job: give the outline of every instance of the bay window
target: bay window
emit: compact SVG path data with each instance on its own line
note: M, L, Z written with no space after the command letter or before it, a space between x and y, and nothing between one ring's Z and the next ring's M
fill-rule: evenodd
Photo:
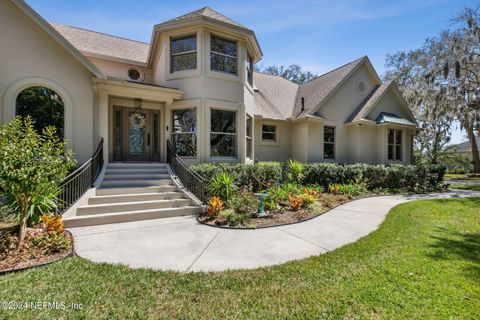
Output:
M172 38L170 45L170 72L172 73L178 71L193 69L197 69L197 48L196 35L192 35L183 37L176 38Z
M237 137L236 118L236 111L231 111L215 109L211 109L210 142L210 155L213 157L236 157L236 141Z
M248 55L247 56L246 67L247 77L247 81L252 87L253 85L253 71L254 69L253 62L252 58Z
M246 157L250 159L252 159L253 148L252 137L252 117L248 115L247 114L246 123Z
M180 109L172 111L172 144L177 154L181 156L197 156L197 119L196 108L191 108L189 109Z

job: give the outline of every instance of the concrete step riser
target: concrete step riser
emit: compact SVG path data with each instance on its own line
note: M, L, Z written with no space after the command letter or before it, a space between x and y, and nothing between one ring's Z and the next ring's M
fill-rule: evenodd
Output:
M85 226L92 226L96 225L118 223L145 220L181 216L192 215L200 212L202 210L197 207L184 207L178 208L158 210L154 210L142 212L128 212L124 213L103 215L99 216L95 215L71 218L65 220L64 223L66 228L80 227Z
M100 185L102 188L107 187L116 187L120 188L129 187L146 187L151 186L168 185L172 185L173 183L171 180L167 179L163 179L161 180L114 180L102 181L101 185Z
M105 174L108 175L137 175L164 174L169 174L169 171L166 169L157 169L153 170L147 169L108 169Z
M137 194L143 193L166 192L173 192L177 190L176 186L172 185L162 185L164 186L148 187L144 187L134 188L136 187L128 188L129 187L123 188L104 188L106 189L101 188L96 190L96 195L99 196L120 195Z
M153 180L170 179L170 175L166 174L131 174L133 175L125 174L114 174L112 175L107 172L104 177L103 181L122 180Z
M151 170L158 169L167 169L169 165L163 164L108 164L107 166L107 170L112 169L147 169Z
M104 204L108 204L130 202L162 200L185 199L183 193L179 192L171 192L169 193L142 194L127 195L128 194L117 196L95 197L89 198L88 203L90 205Z
M191 199L175 199L173 200L163 200L151 202L126 203L118 204L91 206L81 207L77 209L77 216L91 215L95 214L114 213L124 212L131 211L138 211L155 209L166 208L172 208L191 205Z

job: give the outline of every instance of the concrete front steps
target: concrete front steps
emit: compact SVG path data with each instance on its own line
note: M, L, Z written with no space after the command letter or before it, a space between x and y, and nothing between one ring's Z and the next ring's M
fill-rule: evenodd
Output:
M153 163L109 163L100 186L95 191L95 195L88 198L87 204L77 208L75 216L69 217L64 219L65 226L69 228L76 227L125 222L195 214L201 212L201 207L195 204L172 180L167 164Z

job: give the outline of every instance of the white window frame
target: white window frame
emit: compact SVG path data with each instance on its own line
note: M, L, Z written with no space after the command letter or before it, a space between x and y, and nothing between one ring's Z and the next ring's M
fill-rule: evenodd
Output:
M323 159L326 161L335 161L336 159L337 154L336 149L336 141L337 141L336 137L337 131L335 126L331 126L325 125L323 127ZM325 129L327 128L333 128L333 142L329 142L325 141ZM325 153L325 146L326 144L333 145L333 158L326 158Z
M403 151L404 141L403 131L402 129L394 128L388 128L387 131L387 151L386 149L387 155L387 160L393 162L403 162L404 156L404 149ZM388 136L390 131L393 131L393 143L388 142ZM388 150L391 145L393 148L392 156L393 154L393 159L390 159ZM401 142L398 144L396 140L396 136L397 132L400 132ZM396 148L398 146L400 146L400 159L397 159Z

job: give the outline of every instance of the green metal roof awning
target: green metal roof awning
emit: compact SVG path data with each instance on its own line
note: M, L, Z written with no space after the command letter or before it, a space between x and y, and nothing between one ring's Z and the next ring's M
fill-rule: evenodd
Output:
M375 120L377 124L390 123L403 125L412 126L417 126L417 124L407 119L403 118L400 117L395 114L383 112L381 112Z

